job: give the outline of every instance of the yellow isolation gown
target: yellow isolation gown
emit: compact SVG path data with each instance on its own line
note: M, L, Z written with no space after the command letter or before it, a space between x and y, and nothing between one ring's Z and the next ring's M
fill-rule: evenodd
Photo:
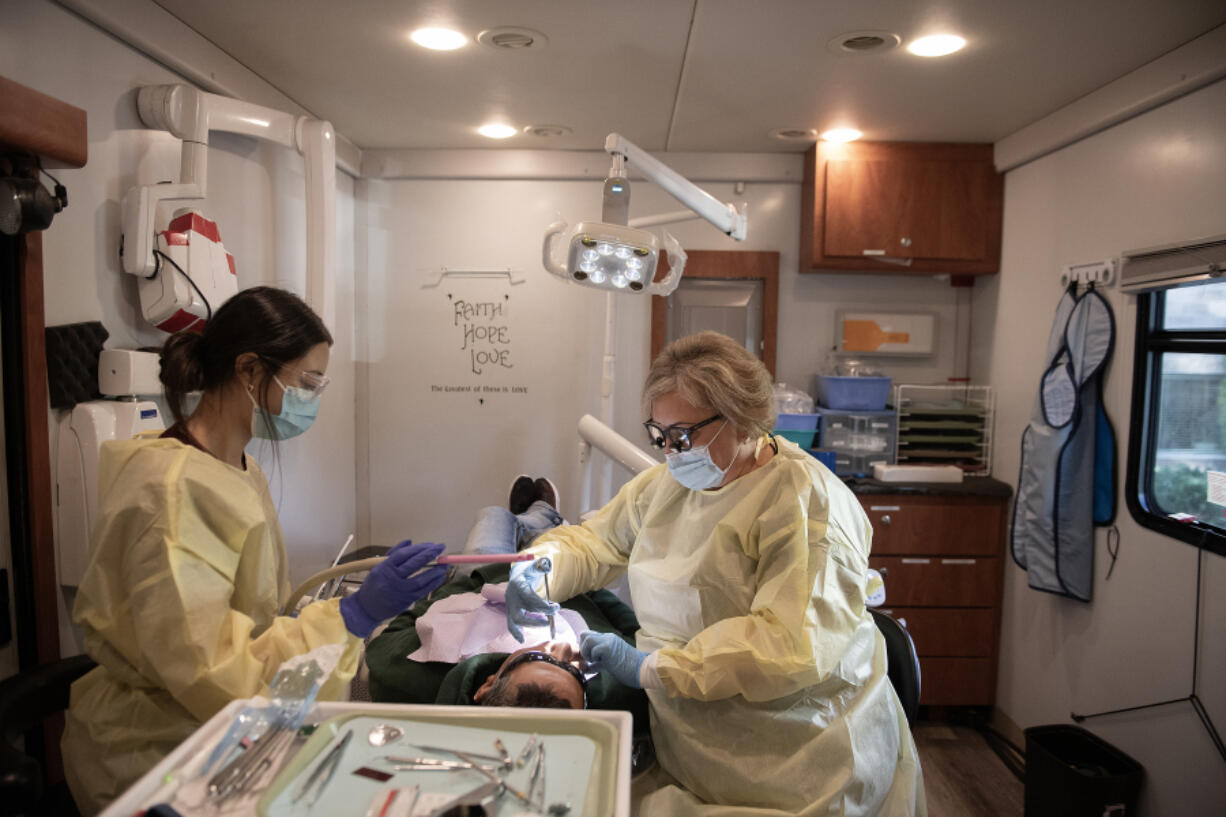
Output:
M887 677L883 640L864 604L871 526L854 494L812 456L782 439L778 454L765 465L719 489L692 492L675 481L663 464L638 475L589 523L546 531L529 550L552 558L551 592L558 600L605 585L626 571L634 608L642 625L636 645L645 652L658 651L656 667L664 689L648 690L654 742L660 767L674 782L646 796L639 811L645 815L820 815L901 817L926 814L922 774L905 715Z
M83 815L102 809L231 700L260 694L284 660L326 644L345 643L342 661L320 691L320 699L343 698L360 659L361 641L347 632L336 600L309 604L296 618L277 615L290 590L285 545L264 474L250 457L242 470L174 438L146 438L105 444L101 453L99 480L101 496L88 565L74 606L74 620L84 631L86 652L100 664L73 685L62 745L68 783Z

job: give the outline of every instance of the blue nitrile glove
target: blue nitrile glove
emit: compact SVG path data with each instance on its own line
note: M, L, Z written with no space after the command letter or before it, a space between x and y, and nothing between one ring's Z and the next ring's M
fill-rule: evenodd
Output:
M385 559L373 568L356 593L341 600L340 607L347 630L361 638L367 637L379 623L397 615L441 585L446 578L447 568L441 565L417 572L441 554L445 547L441 544L424 543L416 545L406 539L390 550Z
M507 628L511 635L521 644L524 640L521 626L540 626L548 623L548 616L556 614L560 608L559 604L543 599L535 590L543 584L544 577L553 567L547 556L533 561L517 562L512 565L506 592Z
M581 634L580 641L580 651L588 671L606 671L626 687L643 688L639 678L641 666L648 654L637 650L616 634L588 631Z

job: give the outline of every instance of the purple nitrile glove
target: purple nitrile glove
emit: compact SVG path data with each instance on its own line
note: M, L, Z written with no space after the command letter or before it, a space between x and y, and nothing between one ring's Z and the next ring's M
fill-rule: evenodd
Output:
M347 630L361 638L367 637L379 623L399 614L442 584L447 574L447 567L437 566L424 570L420 569L433 561L445 548L443 544L424 543L416 545L406 539L390 550L385 559L373 568L356 593L343 599L339 604Z

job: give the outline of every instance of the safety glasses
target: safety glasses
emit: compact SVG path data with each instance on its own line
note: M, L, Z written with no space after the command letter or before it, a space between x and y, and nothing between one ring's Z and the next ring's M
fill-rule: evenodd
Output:
M668 447L675 451L681 452L690 450L692 443L692 435L699 430L709 424L721 419L723 415L717 414L696 424L675 424L663 428L652 420L645 421L643 425L647 431L651 445L658 449L664 449Z
M502 668L502 673L506 674L517 667L533 662L544 662L562 668L572 675L585 691L588 681L581 670L575 665L557 659L547 653L536 651L522 653L509 660Z
M311 399L319 397L330 382L330 378L317 372L305 370L289 375L286 386L294 386L306 391Z

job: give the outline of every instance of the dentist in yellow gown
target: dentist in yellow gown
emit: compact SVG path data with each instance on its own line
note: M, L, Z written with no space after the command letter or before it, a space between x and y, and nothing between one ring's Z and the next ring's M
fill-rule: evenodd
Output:
M770 376L760 362L723 334L704 332L674 341L654 360L643 391L649 436L668 461L633 478L597 516L581 526L558 527L542 535L529 550L552 560L551 594L560 600L607 584L625 572L640 624L636 648L601 634L585 634L580 648L588 663L647 691L651 707L651 729L662 778L639 806L642 815L756 815L760 817L909 817L926 814L923 783L916 751L902 707L887 678L884 644L864 601L872 527L853 493L817 460L788 441L769 437L775 418ZM514 566L507 594L509 629L514 633L557 606L538 596L541 577L530 562Z

